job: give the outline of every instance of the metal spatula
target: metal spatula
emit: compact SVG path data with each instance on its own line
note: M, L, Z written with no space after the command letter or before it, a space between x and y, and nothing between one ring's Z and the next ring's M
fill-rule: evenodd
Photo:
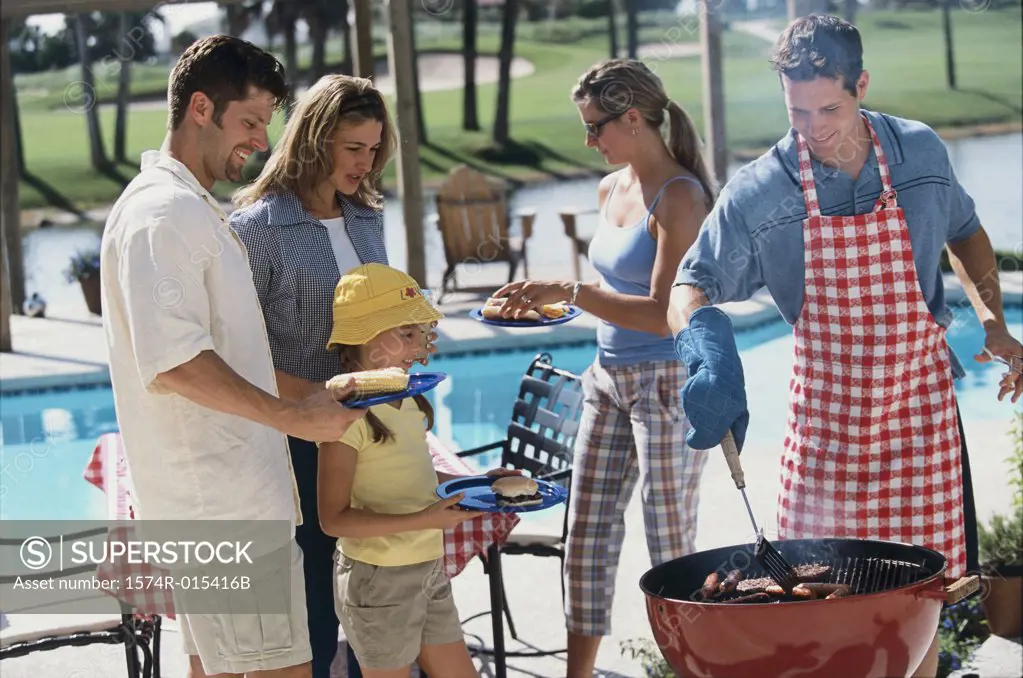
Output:
M757 538L755 550L755 558L768 574L773 579L789 594L799 582L795 569L771 544L764 536L762 529L758 527L745 491L744 475L740 462L738 450L730 430L720 443L733 480L737 488L741 491L743 499Z

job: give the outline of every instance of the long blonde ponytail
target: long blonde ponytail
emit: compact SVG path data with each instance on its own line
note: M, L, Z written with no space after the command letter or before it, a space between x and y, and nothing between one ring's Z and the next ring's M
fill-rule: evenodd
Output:
M669 118L669 137L667 143L669 152L680 165L692 173L700 182L707 197L708 208L715 202L718 191L718 186L716 181L705 161L701 141L693 121L684 109L673 100L669 100L666 107Z

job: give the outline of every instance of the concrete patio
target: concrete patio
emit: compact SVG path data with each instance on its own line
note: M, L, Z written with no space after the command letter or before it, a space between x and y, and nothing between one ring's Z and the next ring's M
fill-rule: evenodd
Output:
M80 309L61 308L59 316L46 319L11 318L16 353L0 355L0 388L3 392L60 385L108 382L106 350L100 318L87 316L83 303ZM509 556L504 561L505 584L522 643L508 639L508 651L555 650L565 647L564 619L561 609L557 560ZM651 638L638 578L650 567L642 528L642 510L637 491L626 512L627 532L616 582L617 592L613 608L614 629L602 646L598 660L599 676L643 676L640 662L622 654L620 644L629 639ZM443 306L447 317L439 327L438 351L448 354L513 347L527 347L593 341L595 320L586 316L563 326L537 330L506 330L480 325L466 316L477 300L462 294ZM752 537L747 514L719 452L712 450L702 479L697 544L699 550L746 542ZM95 646L38 653L3 663L2 678L38 678L45 675L66 678L115 678L125 675L123 655L116 646ZM981 520L1008 505L1011 491L1004 473L1007 425L965 421L971 453L978 513ZM758 519L773 527L778 481L777 463L780 440L750 440L742 455L750 500ZM488 580L477 562L452 581L462 619L489 609ZM740 330L777 319L777 310L763 294L752 301L726 307ZM564 676L564 655L539 658L508 657L509 676ZM186 664L175 622L166 623L162 654L163 676L184 677ZM1010 678L1001 671L1019 657L1019 644L996 639L984 651L995 656L987 665L995 668L974 670L979 678ZM556 509L521 524L515 530L560 532L561 511ZM490 619L485 615L464 625L471 645L479 641L491 645ZM1023 304L1023 274L1003 275L1006 303ZM964 298L958 284L948 278L950 303L959 303ZM533 272L534 277L551 275L566 276L566 266ZM492 666L480 660L480 675L492 675ZM492 284L500 285L498 270ZM342 675L339 656L337 675Z

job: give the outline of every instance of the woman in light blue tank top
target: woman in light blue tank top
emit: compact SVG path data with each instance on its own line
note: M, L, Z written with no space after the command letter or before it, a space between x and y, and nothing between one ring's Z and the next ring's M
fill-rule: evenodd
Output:
M668 97L659 79L641 61L612 60L592 66L581 78L571 94L584 123L586 144L601 153L609 164L624 166L602 179L598 193L601 222L590 246L589 258L600 277L599 282L519 281L503 286L494 296L508 296L506 307L513 312L566 300L599 318L597 356L584 375L585 404L574 456L566 566L568 649L568 677L591 676L602 636L609 634L615 577L624 534L624 513L636 484L640 480L647 545L653 565L694 552L699 484L707 452L690 450L684 441L689 427L681 410L678 393L687 378L685 366L677 359L667 321L670 291L681 257L694 241L717 191L701 155L699 138L687 113Z

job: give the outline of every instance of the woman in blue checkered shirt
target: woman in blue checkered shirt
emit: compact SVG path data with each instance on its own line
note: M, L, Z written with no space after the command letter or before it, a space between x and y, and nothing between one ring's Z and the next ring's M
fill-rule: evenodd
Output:
M314 389L343 371L337 353L326 350L331 330L333 295L339 279L348 271L366 263L388 263L384 240L381 194L374 188L395 150L395 134L383 96L368 79L332 74L319 79L296 104L281 138L257 180L235 194L236 209L229 221L247 247L255 285L260 300L275 367ZM317 449L313 442L289 438L289 444L304 517L295 537L303 552L309 630L313 656L313 678L328 678L330 665L336 653L339 623L333 607L332 576L336 540L320 530L316 499ZM349 666L355 664L353 653L349 652ZM349 675L359 675L357 667Z

